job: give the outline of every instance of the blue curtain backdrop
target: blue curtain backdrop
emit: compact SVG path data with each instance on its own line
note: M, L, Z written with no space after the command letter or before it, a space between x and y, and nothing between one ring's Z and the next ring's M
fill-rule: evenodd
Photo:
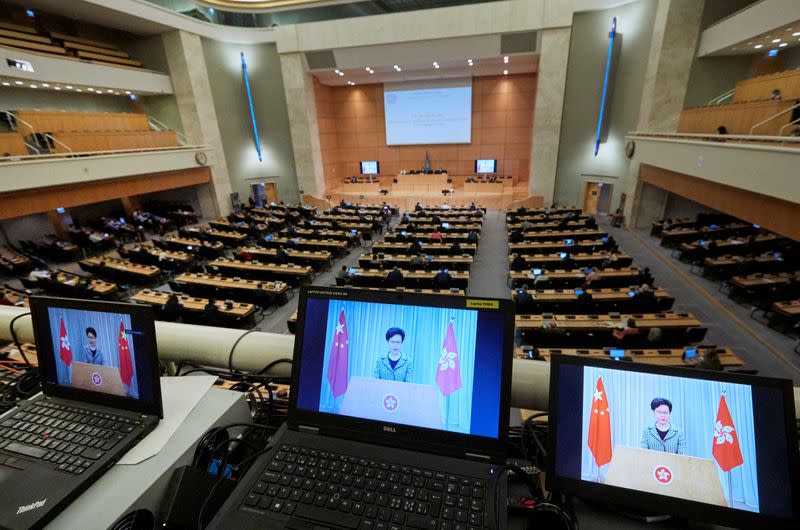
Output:
M71 385L71 366L67 366L61 359L59 343L60 333L60 321L63 316L69 341L73 354L73 359L79 358L79 352L88 344L85 331L87 327L93 327L97 332L97 347L105 354L105 365L119 368L119 328L121 320L126 331L131 329L131 315L61 308L48 308L51 338L53 342L53 350L56 363L58 383L64 385ZM127 389L130 397L138 399L137 369L134 342L131 336L127 335L134 375L130 385Z
M744 463L731 470L733 501L729 498L728 474L716 465L722 488L729 506L740 509L758 511L759 507L753 409L751 388L746 385L656 375L585 366L583 384L582 473L582 479L594 481L598 475L598 470L587 444L590 406L598 377L602 377L607 396L611 422L612 446L621 445L639 447L643 428L654 423L654 417L649 405L654 397L665 397L673 403L671 423L683 430L686 441L686 455L714 460L712 453L715 425L721 394L725 391L726 400L739 441ZM608 465L600 469L600 476L604 478Z
M406 334L402 351L413 364L415 372L413 383L437 386L435 378L448 324L452 316L460 363L462 387L445 398L437 389L445 430L466 433L470 432L474 374L476 332L478 311L358 302L338 302L332 300L329 305L326 326L326 336L319 411L335 413L345 396L334 399L327 377L330 348L341 308L344 307L349 339L349 376L372 377L375 360L388 351L385 334L390 327L400 327Z

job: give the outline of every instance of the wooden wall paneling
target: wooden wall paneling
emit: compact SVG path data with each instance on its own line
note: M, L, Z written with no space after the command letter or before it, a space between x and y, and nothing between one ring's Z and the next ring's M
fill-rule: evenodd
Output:
M18 132L4 132L0 134L0 157L7 155L5 154L20 156L24 156L28 154L27 150L22 137Z
M685 109L681 112L678 127L678 132L693 133L715 133L720 124L725 126L729 134L749 134L751 127L756 124L792 107L793 101L771 101L764 101ZM787 112L759 126L754 133L761 135L777 135L781 127L790 121L791 113ZM790 131L784 130L785 135Z
M784 100L792 99L793 100L800 99L800 68L784 71L773 74L754 77L742 80L736 83L733 98L733 102L745 102L770 99L773 89L779 89Z
M209 167L199 167L190 169L168 172L153 173L122 178L81 183L42 189L23 190L18 192L0 194L0 220L8 219L53 210L59 207L71 207L133 196L211 182L211 175Z
M667 191L749 222L760 225L764 228L793 239L800 242L800 204L795 203L694 177L653 166L641 164L639 176L642 181Z

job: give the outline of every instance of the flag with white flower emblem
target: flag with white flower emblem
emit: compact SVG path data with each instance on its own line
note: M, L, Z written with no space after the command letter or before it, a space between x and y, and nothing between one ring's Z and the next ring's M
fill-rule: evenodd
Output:
M743 463L743 458L734 424L723 393L720 399L714 431L714 437L712 453L718 464L722 470L727 472Z
M334 334L329 355L329 364L327 374L327 379L331 387L334 398L341 396L347 391L348 385L349 349L349 341L344 309L342 307Z
M63 317L60 320L59 346L60 354L60 359L68 366L70 366L73 358L67 334L65 323Z
M447 396L453 392L461 388L462 384L461 379L461 373L457 345L455 337L452 318L448 325L443 346L437 366L436 378L436 382L443 396Z

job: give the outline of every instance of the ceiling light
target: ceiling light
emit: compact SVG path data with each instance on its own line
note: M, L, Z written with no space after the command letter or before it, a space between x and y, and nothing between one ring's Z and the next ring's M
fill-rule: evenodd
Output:
M473 66L473 64L474 64L472 59L468 59L467 61L469 66Z
M779 44L779 47L784 47L788 46L788 43L787 42L783 42Z
M24 84L23 83L22 81L15 81L15 84L20 85Z
M54 87L54 90L58 91L62 90L61 87Z
M127 95L131 95L131 91L125 91L126 96Z
M371 69L368 65L366 68L365 66L365 70L369 72Z
M106 92L109 93L113 93L113 90L111 89L107 89Z
M87 89L87 90L91 92L94 92L94 88L90 87Z
M338 69L335 69L335 72L337 75L341 73L342 72Z
M68 90L72 90L74 88L70 85L66 85L66 87Z
M30 88L34 88L35 89L39 87L35 84L30 84L30 86L29 84Z
M74 90L77 92L82 92L82 89L78 88Z
M800 32L795 32L791 34L793 35L791 36L800 36Z
M776 38L771 41L772 43L776 43L780 42L781 39L780 38Z
M503 74L506 75L508 75L508 70L506 69L507 70L503 70Z
M507 64L509 62L509 58L508 56L504 56L503 60L504 64Z
M399 72L401 71L401 67L400 66L395 64L393 67L395 70L395 71Z
M351 86L354 86L355 84L354 82L350 81L348 81L347 84Z
M42 83L42 86L45 87L49 87L51 86L47 83Z
M758 44L754 46L755 49L759 49L763 47L763 44Z
M3 84L1 85L6 86L10 86L10 83L5 81L1 83Z

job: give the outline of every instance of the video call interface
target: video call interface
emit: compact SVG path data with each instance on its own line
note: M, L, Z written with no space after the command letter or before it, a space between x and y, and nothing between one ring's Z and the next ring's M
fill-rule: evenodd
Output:
M310 297L307 302L301 361L298 409L494 438L498 437L499 408L503 345L503 316L500 312L353 301L330 300Z
M146 352L147 342L135 317L127 313L103 312L57 307L48 307L47 312L48 322L38 325L49 333L52 350L41 354L52 356L54 370L49 366L44 370L47 380L57 385L133 399L153 400L153 390L149 386L151 352Z
M556 472L559 477L630 489L733 509L787 518L792 514L791 487L782 393L775 388L572 364L559 364Z

